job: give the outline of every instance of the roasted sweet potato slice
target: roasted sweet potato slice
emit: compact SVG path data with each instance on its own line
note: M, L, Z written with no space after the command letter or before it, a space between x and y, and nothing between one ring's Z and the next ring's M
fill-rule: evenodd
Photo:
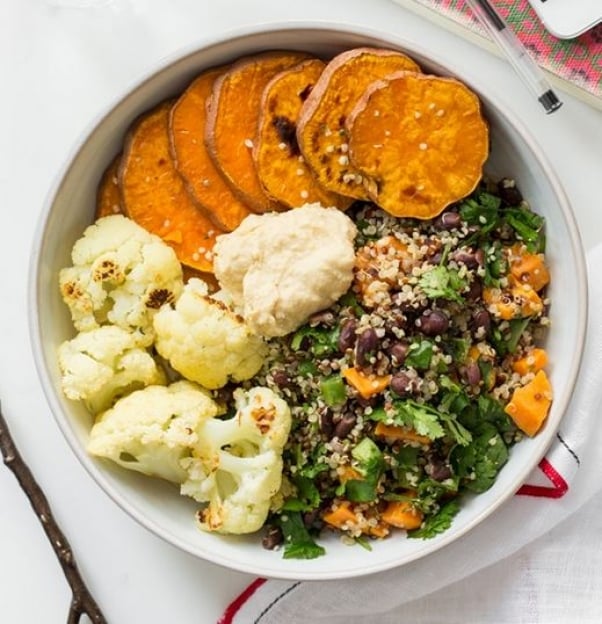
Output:
M121 203L121 199L118 181L118 173L121 157L119 153L111 162L103 174L100 181L97 192L97 196L95 218L97 219L106 216L123 213Z
M125 214L147 230L159 236L174 249L181 263L197 270L207 272L212 272L211 252L216 236L222 233L193 202L182 179L176 170L170 154L168 125L170 111L173 104L171 100L160 104L135 123L128 136L119 173L119 181L123 205Z
M320 186L300 153L296 138L296 127L301 107L324 69L325 63L318 59L309 59L276 75L268 84L263 91L259 124L253 151L253 155L258 176L264 189L271 198L287 206L296 207L308 202L318 202L326 206L333 206L343 209L347 208L351 202L349 198L328 191Z
M306 54L290 51L278 51L259 54L239 60L225 73L215 81L209 106L206 128L206 145L214 162L235 193L254 211L261 212L283 209L282 205L269 198L262 187L255 169L252 152L259 119L262 93L265 86L277 73L295 65L307 58Z
M218 67L204 72L186 89L173 106L170 117L170 138L171 152L177 169L195 200L206 212L209 217L218 227L228 231L234 230L250 212L247 206L235 195L218 170L208 152L204 142L206 118L206 100L210 96L215 79L228 68Z
M322 186L333 192L360 199L370 199L362 183L362 175L349 163L348 142L345 120L367 87L374 81L399 70L421 71L415 62L403 54L394 51L371 48L357 48L340 54L329 62L301 109L297 130L297 139L301 152Z
M478 97L467 87L454 79L408 72L399 72L375 83L369 87L347 119L350 160L370 182L368 186L370 197L382 208L392 215L428 219L436 216L449 204L466 196L475 188L482 176L482 168L489 151L488 127L482 116Z

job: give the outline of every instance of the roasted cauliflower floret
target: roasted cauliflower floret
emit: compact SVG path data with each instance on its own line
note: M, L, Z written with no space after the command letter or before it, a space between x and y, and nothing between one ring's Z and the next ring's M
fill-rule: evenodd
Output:
M100 219L86 229L82 237L75 244L72 251L73 266L61 270L59 279L62 298L68 306L76 329L80 331L88 331L105 324L113 324L131 331L135 329L147 337L147 345L152 343L152 316L164 304L174 302L183 288L182 269L174 251L158 237L148 232L131 220L121 215L112 215Z
M91 413L95 414L110 407L115 400L134 390L150 385L160 385L165 383L165 373L146 349L142 347L139 336L116 326L104 326L88 332L82 332L72 339L61 344L58 351L59 364L62 374L62 388L65 396L73 400L82 400Z
M279 491L282 477L282 452L291 427L291 415L288 405L267 388L257 387L247 391L238 388L234 394L237 410L236 415L227 420L215 419L205 420L200 428L195 457L185 460L184 464L188 466L190 477L182 486L182 493L209 504L197 513L199 526L204 530L222 533L244 534L259 530L267 518L272 497Z
M169 361L172 367L189 380L195 381L207 388L214 389L224 386L229 380L239 381L251 378L261 367L267 348L262 338L254 334L241 318L232 311L223 301L209 296L206 283L194 278L188 281L174 308L165 305L154 317L155 345L158 352Z
M219 408L204 389L188 381L179 381L167 386L148 386L121 399L110 409L103 413L91 430L87 449L92 455L110 459L124 467L151 476L159 477L178 484L185 482L188 478L186 459L190 457L199 442L199 433L204 422L218 414Z

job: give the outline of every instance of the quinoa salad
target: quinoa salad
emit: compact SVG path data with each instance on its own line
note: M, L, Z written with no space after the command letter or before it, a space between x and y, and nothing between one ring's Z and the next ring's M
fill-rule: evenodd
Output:
M351 288L332 306L313 315L306 324L292 334L271 340L263 368L248 384L266 385L290 405L293 425L283 453L283 483L272 504L262 542L267 549L283 549L284 558L314 558L325 553L319 537L334 531L344 541L370 547L370 541L405 531L409 538L430 538L448 529L460 507L463 494L483 492L493 485L514 444L537 431L519 420L525 405L518 393L533 384L548 360L541 344L549 324L545 288L550 278L544 262L544 219L532 211L511 179L483 183L466 199L453 205L433 220L394 218L370 203L356 202L347 212L357 225L355 274ZM534 394L550 408L551 388Z

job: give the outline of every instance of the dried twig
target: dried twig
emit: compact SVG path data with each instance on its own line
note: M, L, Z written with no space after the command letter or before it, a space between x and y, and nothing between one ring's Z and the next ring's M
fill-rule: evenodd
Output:
M12 471L20 485L26 494L56 554L72 592L72 597L67 624L75 624L81 621L81 617L86 614L94 624L107 624L106 620L83 580L77 567L70 545L62 532L53 516L46 497L26 464L19 453L0 409L0 451L3 457L4 464Z

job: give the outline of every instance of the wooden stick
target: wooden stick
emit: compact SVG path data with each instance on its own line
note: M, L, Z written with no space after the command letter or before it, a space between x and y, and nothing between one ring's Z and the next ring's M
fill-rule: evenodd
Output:
M54 518L45 495L18 451L9 430L5 419L0 408L0 451L3 457L4 464L12 471L28 498L49 540L58 559L72 592L72 597L67 624L75 624L81 621L81 617L86 614L94 624L107 624L106 620L83 580L76 564L71 547Z

